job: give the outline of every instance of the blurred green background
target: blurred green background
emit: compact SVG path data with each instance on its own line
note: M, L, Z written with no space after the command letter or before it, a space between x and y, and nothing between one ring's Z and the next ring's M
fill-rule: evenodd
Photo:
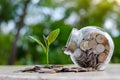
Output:
M20 65L41 64L45 64L46 62L45 55L40 47L32 40L27 37L31 35L43 41L42 35L44 34L48 36L49 32L59 27L61 31L56 41L52 44L50 49L49 58L50 64L71 64L72 62L69 56L64 54L61 48L65 45L71 30L74 27L79 29L86 26L99 26L103 28L111 35L113 39L115 44L115 48L111 63L120 63L120 0L0 0L0 64L3 65L9 64L10 65L14 64L15 65Z

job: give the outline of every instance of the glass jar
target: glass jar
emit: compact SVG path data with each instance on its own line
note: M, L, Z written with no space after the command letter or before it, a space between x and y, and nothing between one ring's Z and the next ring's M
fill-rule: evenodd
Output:
M73 28L69 37L66 45L64 49L64 53L68 55L70 55L71 58L74 64L78 65L79 67L86 68L92 68L98 70L104 70L107 65L110 61L114 50L114 44L112 39L109 34L102 29L98 27L88 26L89 27L85 27L79 30L75 28Z

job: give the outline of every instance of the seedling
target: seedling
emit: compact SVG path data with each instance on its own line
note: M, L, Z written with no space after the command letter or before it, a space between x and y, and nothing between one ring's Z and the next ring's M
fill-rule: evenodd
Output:
M49 54L48 56L49 52L49 48L50 46L55 40L58 36L60 32L60 29L56 29L52 31L52 33L51 31L47 37L46 38L43 34L43 40L44 38L45 45L39 40L33 37L34 36L28 36L39 44L39 45L43 50L43 51L46 55L46 63L48 67L49 65Z

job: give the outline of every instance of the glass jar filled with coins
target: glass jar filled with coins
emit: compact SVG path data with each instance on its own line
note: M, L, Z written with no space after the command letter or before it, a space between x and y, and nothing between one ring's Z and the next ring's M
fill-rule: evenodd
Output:
M66 45L64 48L64 53L69 54L73 62L74 63L80 67L85 68L91 68L97 70L104 70L108 63L109 63L113 53L114 48L114 44L111 37L110 38L109 34L102 29L98 27L85 27L79 30L75 28L74 27L70 35Z

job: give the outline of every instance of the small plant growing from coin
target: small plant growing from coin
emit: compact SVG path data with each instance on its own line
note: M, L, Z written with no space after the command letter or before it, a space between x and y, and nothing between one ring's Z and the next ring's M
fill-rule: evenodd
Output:
M51 44L55 41L58 36L60 32L60 31L59 27L58 29L56 29L49 33L49 35L47 37L43 35L43 40L44 38L45 45L39 40L32 36L29 36L29 37L38 43L41 48L42 48L44 53L45 53L46 57L46 66L49 66L49 54L48 56L49 52L49 48Z

